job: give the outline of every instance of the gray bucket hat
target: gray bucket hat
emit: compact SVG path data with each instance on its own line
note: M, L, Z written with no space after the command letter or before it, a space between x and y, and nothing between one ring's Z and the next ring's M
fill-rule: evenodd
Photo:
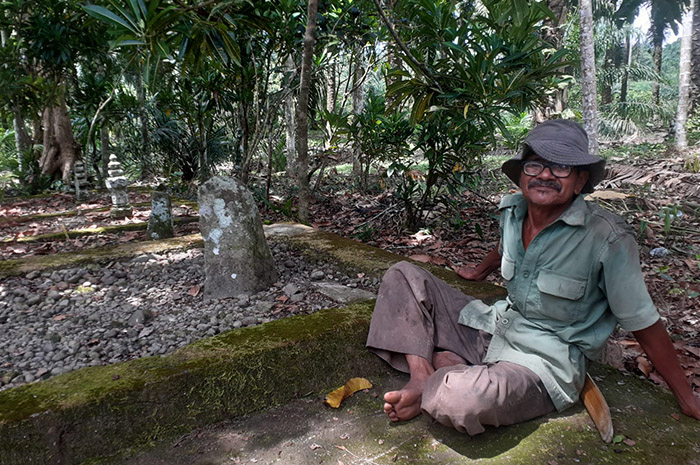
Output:
M545 160L554 163L579 167L583 167L590 172L589 179L583 188L582 193L588 193L593 192L593 187L603 179L605 174L605 160L593 155L588 152L588 135L582 126L574 121L562 119L556 119L543 122L529 132L522 144L522 148L517 155L504 163L501 169L515 184L519 185L522 161L533 152Z

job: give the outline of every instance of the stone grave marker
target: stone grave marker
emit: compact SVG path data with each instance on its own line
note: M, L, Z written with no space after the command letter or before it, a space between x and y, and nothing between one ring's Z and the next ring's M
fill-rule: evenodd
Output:
M199 200L200 229L205 245L205 277L204 296L215 299L237 296L243 293L250 293L268 288L273 285L277 278L273 259L263 232L262 223L257 207L250 192L241 184L232 177L215 176L199 187Z
M169 238L174 237L174 230L172 210L170 196L164 185L159 185L152 193L152 204L148 222L147 233L148 238L154 240Z
M81 200L81 192L87 188L88 181L84 165L82 161L78 160L75 163L73 170L74 178L74 187L76 199Z
M126 187L131 183L124 175L119 162L115 154L111 154L108 166L108 176L104 183L109 190L111 195L113 205L110 211L111 218L123 218L132 216L133 210L130 204Z

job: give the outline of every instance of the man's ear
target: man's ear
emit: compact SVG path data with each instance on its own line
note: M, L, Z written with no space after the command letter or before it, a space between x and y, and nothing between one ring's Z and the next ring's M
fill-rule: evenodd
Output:
M575 192L577 195L581 193L582 190L589 178L590 174L590 172L586 170L579 170L578 173L578 177L575 188Z

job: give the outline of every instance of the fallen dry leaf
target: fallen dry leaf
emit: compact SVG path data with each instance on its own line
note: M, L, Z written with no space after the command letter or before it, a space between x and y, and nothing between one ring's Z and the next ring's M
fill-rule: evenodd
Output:
M628 438L624 438L622 442L631 447L632 445L633 447L636 443L637 442L633 440Z
M343 400L351 396L356 392L360 390L372 388L372 384L367 379L356 377L347 381L345 385L333 391L327 395L324 401L325 404L333 408L338 408Z
M675 413L673 413L669 415L675 420L678 421L680 421L680 415Z
M201 288L203 286L197 285L195 285L190 288L188 292L188 295L195 297L200 294Z
M638 370L639 369L646 377L650 377L650 376L653 371L654 370L652 365L651 364L645 357L640 356L636 358Z

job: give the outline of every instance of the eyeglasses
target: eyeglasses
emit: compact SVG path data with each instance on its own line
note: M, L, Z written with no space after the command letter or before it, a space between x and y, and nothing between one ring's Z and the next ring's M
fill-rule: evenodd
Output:
M529 176L536 176L543 172L545 168L549 168L552 175L558 178L566 178L572 173L572 166L552 163L545 163L537 161L527 161L522 163L522 169L525 174Z

